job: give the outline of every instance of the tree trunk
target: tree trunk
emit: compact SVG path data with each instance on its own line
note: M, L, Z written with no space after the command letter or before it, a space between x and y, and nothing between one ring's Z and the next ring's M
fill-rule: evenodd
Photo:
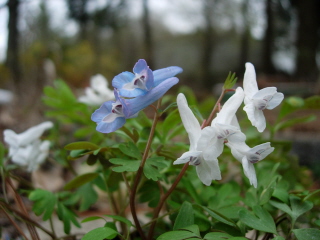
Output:
M150 17L149 13L148 0L143 0L143 23L144 35L145 53L145 60L147 61L148 65L151 69L154 67L153 58L153 44L152 33L150 23Z
M212 12L214 5L215 1L213 0L204 0L204 9L205 26L203 38L203 50L200 69L201 69L201 78L203 87L210 90L212 88L213 84L212 76L210 70L212 61L213 51L213 34L212 17Z
M320 0L309 0L305 1L296 1L297 7L298 17L299 23L297 31L297 40L296 45L297 51L296 66L296 70L295 74L298 79L310 82L316 82L318 78L319 74L319 70L317 66L316 58L317 50L319 43L319 37L318 33L319 27L319 3L316 2Z
M249 18L248 13L248 9L249 3L248 5L248 0L246 0L243 2L242 9L243 21L244 25L243 28L244 28L241 36L240 45L240 53L239 60L238 73L242 73L241 74L245 71L245 64L248 60L249 62L249 51L250 31L250 24L248 18Z
M263 69L264 73L269 74L273 74L276 72L272 61L272 57L274 48L274 22L273 5L272 0L266 0L266 11L267 25L265 33L264 41L263 46Z
M8 67L10 74L10 76L13 82L15 89L19 95L20 92L21 82L21 69L19 55L19 35L18 26L19 10L18 12L19 4L19 0L8 0L7 4L9 12L8 31L7 53L6 62L6 66Z

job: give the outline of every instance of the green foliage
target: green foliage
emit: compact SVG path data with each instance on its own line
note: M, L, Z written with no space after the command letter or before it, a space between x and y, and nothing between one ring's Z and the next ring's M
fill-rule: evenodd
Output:
M82 240L91 240L95 239L96 240L113 239L118 235L118 231L117 233L114 229L107 227L99 227L101 228L96 228L92 230L83 236Z
M223 88L224 90L227 89L232 89L232 88L235 84L237 80L237 78L234 72L232 75L230 71L225 81Z
M43 215L42 219L45 221L51 218L52 215L55 209L55 206L57 202L57 200L56 196L52 193L48 191L40 189L36 189L29 194L29 199L34 202L32 209L34 213L38 216Z
M259 206L254 206L253 209L255 215L254 215L247 210L240 210L239 214L240 220L248 226L254 229L265 232L269 232L272 233L277 234L276 227L273 219L269 212L263 208Z
M320 238L320 231L319 229L307 228L305 229L294 229L293 232L297 238L299 240L315 240Z
M191 203L184 201L181 207L174 223L173 230L177 230L194 224L194 217L193 208Z

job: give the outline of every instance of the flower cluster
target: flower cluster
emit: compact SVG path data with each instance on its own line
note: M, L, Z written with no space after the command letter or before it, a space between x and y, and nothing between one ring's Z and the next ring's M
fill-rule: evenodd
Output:
M101 74L97 74L97 75L92 76L90 80L90 87L85 88L85 95L84 95L78 98L79 102L82 102L88 105L95 106L101 105L104 101L114 100L114 96L112 90L108 88L108 82Z
M174 77L177 74L182 72L182 68L174 66L169 67L153 71L149 68L145 60L141 59L134 65L133 72L123 72L112 79L112 85L114 88L114 93L115 101L108 101L103 103L100 108L93 113L91 119L97 123L96 130L103 133L109 133L118 129L124 125L127 119L136 117L139 112L160 98L173 86L179 82L178 78Z
M4 140L9 146L9 155L13 162L21 166L27 167L28 172L35 171L39 166L47 157L49 152L50 142L49 140L41 141L40 138L44 131L53 127L53 122L47 121L40 124L30 128L24 132L18 134L13 131L9 129L4 130Z
M263 113L263 109L272 109L279 105L284 97L282 93L278 93L275 87L270 87L258 90L254 66L250 63L246 63L246 70L243 85L244 89L238 87L235 92L225 103L221 110L213 120L210 126L201 129L200 124L189 107L186 99L184 95L180 93L177 98L178 109L184 126L188 134L190 142L190 146L189 151L184 154L173 163L176 164L188 163L195 166L199 179L206 185L210 185L213 180L221 180L221 175L217 159L221 154L225 143L230 148L234 157L241 162L245 173L249 180L251 185L257 188L257 180L255 170L253 164L262 160L275 149L271 147L269 142L251 148L245 143L246 137L244 133L242 133L235 114L244 100L245 105L244 109L247 113L249 119L253 126L257 127L258 131L261 132L265 129L266 125L265 119Z

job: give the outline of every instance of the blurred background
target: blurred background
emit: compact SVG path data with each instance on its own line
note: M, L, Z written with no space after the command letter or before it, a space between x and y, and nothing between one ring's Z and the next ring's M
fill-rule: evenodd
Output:
M320 48L319 44L320 28L320 0L300 1L296 0L72 0L0 0L0 89L5 89L0 94L0 129L11 128L21 131L35 124L43 115L41 100L43 87L52 84L54 79L61 78L76 91L89 85L90 76L100 73L106 77L110 84L113 77L123 71L131 71L137 59L145 58L152 70L174 65L181 66L185 70L179 77L181 85L186 85L192 88L200 99L220 91L219 83L224 81L229 71L235 72L241 84L245 68L245 62L252 62L256 68L260 87L275 86L287 96L307 97L319 93L319 84ZM304 151L305 159L312 157L313 161L317 161L320 154L318 150L320 126L319 122L314 122L290 130L286 138L307 143L305 147L295 146Z

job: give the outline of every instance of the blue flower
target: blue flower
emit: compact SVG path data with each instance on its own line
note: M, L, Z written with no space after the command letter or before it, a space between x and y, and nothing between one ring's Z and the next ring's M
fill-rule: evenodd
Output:
M134 97L141 96L146 94L153 88L157 86L162 82L167 79L172 77L181 72L182 72L182 68L173 66L157 70L152 72L150 68L147 65L146 60L140 59L135 65L133 69L133 73L129 72L124 72L114 77L112 81L113 87L118 89L121 96L126 97Z
M124 125L126 120L125 115L124 117L122 103L120 102L118 94L116 90L114 90L115 98L116 96L116 101L108 101L102 104L99 109L98 109L92 114L91 119L93 121L97 123L98 124L96 128L97 131L104 133L109 133L114 131L118 129Z
M173 86L179 82L178 78L173 77L167 79L159 84L159 85L153 88L144 95L134 98L129 99L125 99L120 97L117 89L114 90L116 101L110 101L103 103L101 107L92 114L91 119L98 124L96 130L103 133L109 133L114 131L118 129L124 125L127 119L136 117L139 112L160 98Z

